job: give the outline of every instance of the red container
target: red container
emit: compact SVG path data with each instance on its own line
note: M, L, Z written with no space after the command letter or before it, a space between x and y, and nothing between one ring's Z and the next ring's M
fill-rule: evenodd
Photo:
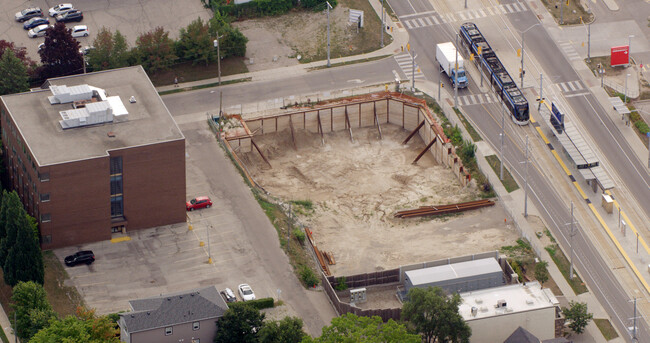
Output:
M611 50L610 64L613 68L615 66L628 65L629 63L629 46L627 45L625 46L612 47Z

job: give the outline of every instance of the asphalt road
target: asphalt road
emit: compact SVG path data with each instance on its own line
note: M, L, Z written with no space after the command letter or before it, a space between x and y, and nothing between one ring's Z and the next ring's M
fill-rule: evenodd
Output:
M648 212L650 208L650 198L648 174L632 156L629 146L590 93L585 96L575 97L568 100L575 113L581 116L581 121L597 140L599 148L613 166L634 166L629 168L619 168L618 172L641 206ZM620 332L626 332L633 312L629 297L591 242L583 236L582 229L578 227L579 234L573 237L577 268L587 284L610 315ZM528 168L528 183L531 189L530 199L539 211L562 246L569 247L566 223L571 221L568 207L538 168ZM526 41L535 43L526 46L527 53L535 56L553 83L580 80L555 44L539 25L526 33ZM418 52L417 62L430 80L438 80L438 67L435 61L435 44L447 41L453 41L461 21L410 29L411 46ZM529 10L505 15L506 19L495 18L493 23L489 18L474 20L502 60L507 63L501 55L507 53L508 47L499 42L513 37L506 26L524 31L539 21ZM463 106L465 111L482 135L493 147L497 147L501 121L500 106L495 104L477 106ZM527 134L534 140L537 135L530 127L522 128L516 127L508 120L506 125L507 137L506 164L522 185L524 170L523 137ZM429 1L417 0L389 1L398 16L413 19L418 12L430 12L420 17L428 16L433 11L450 9L434 9ZM459 95L482 93L476 85L479 80L471 80L469 89L460 91ZM642 320L637 337L649 338L647 324ZM451 86L444 76L445 87ZM512 77L517 77L509 66ZM624 339L632 341L627 335ZM514 3L507 1L500 4ZM536 164L534 157L532 165Z

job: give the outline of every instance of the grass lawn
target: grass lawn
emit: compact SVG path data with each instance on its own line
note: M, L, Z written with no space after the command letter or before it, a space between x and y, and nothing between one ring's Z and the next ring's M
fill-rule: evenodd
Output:
M179 82L189 82L218 77L218 63L214 62L208 65L200 63L193 65L191 61L173 65L169 70L161 70L148 74L155 87L164 86L173 84L174 79L177 75ZM249 72L242 57L232 57L221 60L221 77Z
M613 327L608 319L594 319L594 321L606 340L608 341L618 337L618 335L614 327Z
M510 173L508 169L504 167L504 176L501 182L505 188L509 193L520 188ZM501 162L499 158L495 155L491 155L486 157L488 162L496 174L499 175L500 171Z
M456 108L454 108L454 110L459 118L463 124L468 133L472 139L474 143L478 142L482 140L481 136L478 133L473 127L462 113L461 111Z
M69 277L67 273L52 251L44 251L43 255L45 266L45 285L44 285L48 300L57 314L62 317L69 315L75 315L77 306L84 306L83 298L77 291L75 287L65 286L64 283Z
M557 244L552 244L545 248L549 253L551 257L573 290L577 295L588 292L588 289L577 273L574 268L574 274L573 279L569 279L570 262L564 254Z

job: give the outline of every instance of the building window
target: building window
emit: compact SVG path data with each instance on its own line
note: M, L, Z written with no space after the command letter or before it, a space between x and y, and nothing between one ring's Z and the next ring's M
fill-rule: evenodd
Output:
M40 219L40 220L42 223L46 222L50 222L51 220L51 214L47 213L43 214L41 214Z
M42 202L46 202L50 201L50 194L48 193L43 193L45 194L40 194L40 201Z
M122 175L115 175L110 177L110 186L111 196L123 195L122 194L123 192Z
M110 160L110 175L122 174L122 159L121 155L116 157L111 157Z
M112 218L119 217L123 216L123 198L120 194L120 196L111 196L111 216Z
M43 182L49 181L50 177L49 173L41 173L43 174L39 174L39 179L42 183Z
M200 329L200 322L193 322L192 327L193 330L195 331Z
M165 330L165 335L167 336L172 335L173 331L172 327L166 327Z

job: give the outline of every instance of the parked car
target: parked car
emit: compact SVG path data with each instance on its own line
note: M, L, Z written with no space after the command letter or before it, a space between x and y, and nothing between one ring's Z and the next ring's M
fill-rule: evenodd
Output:
M49 9L49 15L53 17L66 12L74 8L72 4L68 3L62 3L64 4L59 4Z
M71 267L76 265L79 264L84 263L88 265L94 262L95 261L95 257L93 252L89 250L85 250L87 251L80 251L72 255L65 257L64 261L66 265Z
M34 17L24 22L23 27L26 30L28 30L43 24L49 24L49 20L45 18L39 17Z
M23 22L34 17L39 17L43 15L42 10L38 7L31 7L23 10L15 14L15 20L19 22Z
M233 291L229 288L225 288L225 289L220 292L220 293L226 302L229 303L236 302L237 300L237 299Z
M45 25L40 25L36 27L35 27L28 31L28 37L32 38L45 36L47 29L48 29L53 26L51 25L43 24Z
M45 47L45 43L43 42L44 43L40 43L38 46L38 51L40 51Z
M256 298L254 293L251 287L247 284L241 284L238 286L238 290L240 295L243 300L244 301L248 301L255 300Z
M90 34L86 25L77 25L72 28L72 34L71 32L72 37L78 38L79 37L86 37Z
M206 196L201 196L193 199L187 202L186 203L186 210L188 211L192 211L196 209L204 208L208 208L212 206L212 202L210 198Z
M82 11L74 9L73 9L61 14L60 14L55 17L56 22L70 22L74 21L79 22L83 20L83 15Z

